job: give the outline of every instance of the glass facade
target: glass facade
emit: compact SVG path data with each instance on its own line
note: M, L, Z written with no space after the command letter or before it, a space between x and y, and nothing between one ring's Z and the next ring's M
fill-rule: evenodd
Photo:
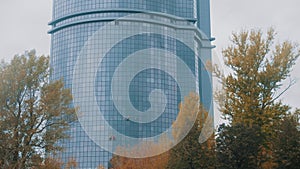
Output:
M58 156L64 161L74 158L81 169L94 169L100 164L108 168L109 161L117 147L135 143L150 138L156 141L162 133L169 131L172 124L176 119L178 112L178 105L189 92L193 91L199 93L204 106L212 113L211 108L212 97L210 73L205 69L205 65L211 58L209 4L209 0L75 0L53 0L53 20L49 23L53 28L48 32L52 35L51 46L51 52L52 80L63 78L66 88L71 88L74 99L73 106L79 107L78 121L71 124L70 134L71 138L60 142L66 150Z

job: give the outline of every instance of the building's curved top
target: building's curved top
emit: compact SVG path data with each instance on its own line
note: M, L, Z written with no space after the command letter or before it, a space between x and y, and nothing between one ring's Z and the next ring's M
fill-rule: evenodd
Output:
M129 14L140 13L151 13L159 16L163 16L175 20L185 20L193 23L197 22L197 27L205 33L208 38L210 38L210 31L209 0L53 0L53 20L48 24L52 26L52 30L49 31L49 34L66 27L79 24L88 22L109 21L115 20L119 18L123 17Z
M54 0L53 13L53 20L69 15L76 13L99 10L114 9L120 8L125 9L145 10L146 11L159 12L176 16L184 18L194 18L195 15L194 10L194 0L84 0L86 1L78 0Z

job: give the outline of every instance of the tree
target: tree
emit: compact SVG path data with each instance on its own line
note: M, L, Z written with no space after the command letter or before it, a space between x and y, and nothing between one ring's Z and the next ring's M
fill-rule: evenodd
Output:
M116 153L123 152L127 157L120 156L118 155L114 155L112 159L110 161L113 169L138 169L142 168L153 169L165 169L168 162L169 156L169 152L165 152L161 154L157 153L162 149L163 149L165 145L169 143L169 140L165 137L161 136L163 137L157 142L158 143L150 141L146 143L142 143L135 145L132 147L118 147L116 151ZM150 157L147 157L147 154L158 154L158 155ZM128 158L133 156L137 158ZM143 157L144 158L139 158L139 157Z
M274 149L273 147L274 154L277 164L277 169L295 169L299 168L300 164L300 131L296 129L298 128L296 127L300 125L299 122L300 118L299 117L299 110L294 114L287 114L276 128L277 134L273 142L274 144Z
M63 165L63 164L64 163L59 160L54 158L49 157L49 158L44 159L42 163L39 165L32 168L33 169L61 169Z
M197 94L192 93L186 97L184 101L180 106L180 111L177 120L173 124L173 136L174 140L182 138L186 131L185 127L192 123L192 128L189 130L187 135L174 147L170 151L170 155L168 164L167 168L170 169L178 168L183 169L190 169L207 168L205 169L215 168L215 153L214 149L215 145L214 135L213 134L203 143L199 143L199 137L201 133L204 129L205 122L207 122L207 119L211 119L207 125L210 125L210 128L213 128L213 122L212 118L208 115L207 111L199 104L199 98Z
M97 169L105 169L105 167L101 165L97 166Z
M281 118L290 110L289 106L283 104L279 99L282 94L294 83L291 79L290 84L284 89L281 89L284 80L288 78L293 65L298 57L300 52L297 46L288 41L274 45L275 32L271 28L265 37L261 30L243 31L238 34L234 33L232 37L232 45L225 49L223 52L225 63L230 69L229 75L223 75L216 69L216 74L223 86L222 91L216 94L220 106L220 110L223 114L224 118L228 120L231 127L227 128L224 132L228 134L227 138L238 137L237 132L226 132L228 130L235 130L243 125L242 127L250 131L254 128L264 136L263 139L259 139L260 151L261 155L256 157L260 164L257 168L263 168L265 159L269 158L266 162L272 165L272 141L275 137L276 133L273 129L279 123ZM234 140L229 139L228 141L218 145L228 146L232 145ZM234 143L243 148L244 140L240 139L240 143ZM231 162L241 161L243 159L239 159ZM248 157L254 154L249 152ZM242 156L237 156L237 158L245 158ZM224 147L218 147L219 151ZM221 150L217 153L223 153ZM225 133L221 133L220 136ZM249 163L250 161L245 162Z
M222 90L224 95L217 95L220 102L220 111L224 114L225 118L230 120L233 124L242 122L250 126L256 124L261 127L266 132L270 132L270 131L274 125L274 121L278 120L284 114L289 110L289 107L282 104L278 99L289 87L278 93L279 90L284 80L289 77L291 69L299 55L299 51L297 51L297 46L288 41L275 45L275 49L271 51L275 35L274 30L270 28L265 39L263 36L263 32L254 30L249 32L245 31L238 34L233 34L232 41L233 44L224 50L223 53L225 60L225 64L231 69L231 73L227 76L222 76L217 70L217 74L223 86Z
M261 147L260 143L262 142L264 136L262 134L259 127L255 125L255 126L250 127L243 124L237 124L233 126L230 126L223 124L219 126L218 132L219 134L216 140L217 146L216 150L217 152L217 159L218 163L217 168L224 169L255 169L259 168L259 162L257 157L259 156L261 151Z
M70 158L67 163L66 163L64 168L67 169L76 169L78 165L77 161L73 158Z
M31 51L22 55L14 57L10 64L2 64L0 68L0 168L12 168L16 169L23 168L28 168L40 164L43 159L50 154L63 149L57 144L57 141L68 137L65 132L69 127L69 122L75 121L75 110L69 106L72 99L71 94L69 89L65 89L62 80L49 82L50 69L49 66L49 57L42 56L37 58L35 51Z
M215 143L214 140L214 135L209 136L208 140L201 144L199 142L199 137L202 131L204 124L209 125L213 128L212 118L208 114L199 104L199 95L192 93L185 98L184 102L180 104L180 111L176 121L172 125L172 136L162 136L158 143L152 143L150 142L145 145L138 145L130 149L122 148L116 151L119 151L137 154L140 156L144 156L147 152L151 151L151 154L157 154L154 152L163 148L160 146L173 145L175 144L173 143L180 142L167 152L153 157L141 158L127 158L114 155L111 161L113 169L137 169L141 168L154 169L163 169L168 168L172 169L176 168L187 169L205 168L207 169L214 168L215 159L214 148ZM173 139L169 138L173 136Z
M133 158L123 157L115 155L113 157L111 160L112 168L115 169L138 169L142 168L149 169L165 169L168 162L168 156L169 156L168 152L165 152L165 153L155 156L151 157L141 158ZM150 149L153 147L147 147Z

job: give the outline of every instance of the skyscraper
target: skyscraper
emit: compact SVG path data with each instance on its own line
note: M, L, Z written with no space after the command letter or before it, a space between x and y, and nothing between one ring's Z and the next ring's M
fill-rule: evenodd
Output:
M205 64L209 62L211 57L210 32L210 19L209 0L53 0L53 20L49 23L53 28L48 32L52 35L51 48L51 65L53 69L52 80L63 78L67 88L71 88L74 99L72 106L79 107L78 116L78 121L71 124L70 139L60 142L66 150L59 156L65 161L73 157L82 169L95 168L100 164L107 166L113 152L124 156L121 152L116 152L116 148L149 140L156 141L162 133L169 133L172 129L171 125L176 119L178 112L178 105L189 92L195 92L200 94L201 101L207 110L211 110L212 95L210 74L205 68Z

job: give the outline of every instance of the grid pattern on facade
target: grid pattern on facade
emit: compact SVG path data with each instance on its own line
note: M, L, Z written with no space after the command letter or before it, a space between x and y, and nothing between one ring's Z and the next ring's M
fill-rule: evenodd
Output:
M149 95L152 90L157 89L162 90L167 98L166 107L163 114L154 121L150 123L140 124L132 121L131 117L122 117L118 112L112 101L111 90L112 77L117 68L124 59L135 52L151 48L162 49L179 56L195 75L197 77L194 82L198 88L200 84L201 79L198 74L201 70L200 62L197 58L198 53L196 54L182 43L172 38L154 34L142 34L125 39L110 49L97 68L96 77L94 82L85 87L95 87L95 94L99 109L103 112L104 118L113 128L122 134L137 138L144 138L156 136L160 134L169 127L176 118L178 111L178 104L182 101L180 90L174 78L161 70L154 68L145 69L137 74L132 80L128 89L131 104L139 111L144 112L151 107L149 100ZM75 66L80 52L90 37L102 27L108 23L108 21L96 21L72 25L52 33L51 50L51 65L53 69L52 80L63 78L66 88L72 88L73 76ZM195 0L176 0L176 4L173 0L133 0L129 1L121 0L54 0L53 17L55 19L68 15L93 10L114 9L118 8L125 9L134 9L152 11L187 18L195 18L195 13L194 9ZM65 162L71 158L75 158L82 169L95 168L100 164L107 167L112 154L104 150L89 137L82 127L79 122L74 122L69 132L71 139L60 142L66 150L59 155ZM127 12L104 12L75 16L61 21L55 24L53 28L76 21L108 18L125 16ZM162 58L155 52L150 54L150 59L144 62L159 61L158 67L166 67L175 73L180 71L176 66L176 60L166 57ZM94 134L107 140L107 146L113 146L116 137L107 131L104 131ZM168 17L158 17L154 16L154 20L167 23L176 23ZM176 28L169 27L161 25L165 31L176 31ZM151 30L153 26L158 26L153 23L142 23ZM177 25L189 25L188 21L177 21ZM123 22L116 22L116 26L119 24L134 24L128 20ZM85 76L94 76L85 70ZM154 103L159 104L163 101L158 99ZM86 102L86 107L90 105L87 97ZM101 46L95 46L95 48L101 48ZM116 77L121 81L122 77ZM136 64L141 64L137 60ZM120 87L120 91L125 90ZM211 93L208 89L207 93Z

